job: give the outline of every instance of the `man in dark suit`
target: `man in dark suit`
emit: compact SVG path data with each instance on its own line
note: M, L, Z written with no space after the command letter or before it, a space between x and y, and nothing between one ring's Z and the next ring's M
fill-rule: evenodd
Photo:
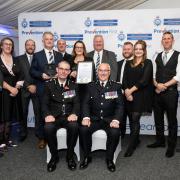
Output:
M59 160L58 152L57 147L57 140L56 133L59 128L63 127L67 129L67 145L68 149L66 158L68 163L68 167L71 171L76 169L76 164L73 157L74 152L74 148L78 137L78 125L77 121L79 114L80 108L77 84L73 83L73 82L68 80L67 78L70 73L70 64L66 61L61 61L58 65L57 70L58 78L46 83L46 86L43 101L43 115L45 119L45 131L46 137L51 154L51 159L47 166L47 169L50 173L56 169L56 164Z
M38 134L38 127L37 123L38 123L40 118L39 105L38 100L36 94L36 86L34 80L31 76L29 72L31 64L35 50L35 41L31 39L27 39L25 43L25 54L22 55L18 57L19 62L21 69L23 72L25 78L24 81L23 87L21 91L22 102L23 112L23 118L21 122L21 128L20 141L24 141L26 138L28 133L27 128L27 120L29 104L30 100L32 100L34 113L35 117L35 120L36 134Z
M57 42L57 46L58 52L60 52L62 54L63 58L63 60L65 60L69 62L71 65L72 61L72 55L67 53L66 50L66 41L62 39L59 39Z
M115 165L113 162L114 153L119 142L120 132L119 128L120 124L120 120L122 119L123 113L123 99L121 91L121 86L117 83L113 81L109 80L110 72L110 66L106 63L101 63L98 68L98 75L99 81L88 84L87 88L87 92L83 102L82 109L82 116L83 118L81 123L80 132L80 140L82 148L84 154L84 158L80 165L80 169L87 168L89 163L91 162L90 151L91 153L92 140L92 136L93 132L98 131L96 130L102 129L106 131L107 135L106 153L106 157L107 167L109 171L114 172L115 170Z
M54 37L52 33L50 32L45 32L43 35L43 39L44 49L34 54L31 66L30 71L31 76L35 79L35 83L37 88L37 95L39 102L40 106L39 108L41 113L42 99L44 88L45 82L48 81L49 81L55 77L56 77L56 67L58 63L62 60L62 55L58 52L53 50L54 42ZM46 145L46 143L44 137L44 119L41 117L39 122L38 133L37 135L39 139L38 146L40 149L44 149Z
M165 156L169 158L173 156L174 156L176 146L177 136L177 114L178 98L177 83L180 82L180 53L177 51L173 50L173 48L174 38L172 33L167 31L163 34L162 39L161 41L164 49L164 51L158 54L154 62L154 84L155 88L154 107L154 115L156 130L156 139L155 143L151 144L146 147L151 148L165 147L164 124L164 114L166 111L168 123L168 130L169 132L167 140L169 141L167 143L168 147Z
M111 69L110 81L111 80L112 80L116 81L117 75L117 63L116 56L114 52L110 51L104 49L104 40L102 35L95 35L94 38L93 42L94 50L88 53L87 56L91 57L94 61L95 69L96 69L96 73L97 75L97 71L99 64L104 63L108 63L110 65Z
M122 60L118 62L118 66L117 81L118 82L122 85L123 80L124 70L126 63L126 61L131 60L132 60L133 56L133 44L130 42L125 42L122 49L122 54L124 58L123 60L122 58ZM121 137L123 138L125 136L126 130L126 123L128 114L126 108L127 107L124 107L124 111L123 118L121 124ZM125 95L124 98L126 98ZM130 127L131 129L131 124Z

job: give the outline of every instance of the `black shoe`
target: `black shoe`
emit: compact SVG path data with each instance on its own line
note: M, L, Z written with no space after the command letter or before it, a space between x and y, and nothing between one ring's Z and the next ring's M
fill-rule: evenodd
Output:
M88 165L92 160L92 158L90 157L85 157L81 163L80 164L80 169L84 169L88 167Z
M168 159L169 158L173 157L175 152L174 148L168 148L165 155Z
M66 161L68 162L68 168L71 170L75 170L76 168L76 163L74 159L70 159Z
M116 169L114 162L111 160L106 160L107 165L107 169L111 172L114 172Z
M124 157L131 157L134 152L134 148L128 148L124 155Z
M148 148L152 148L165 147L165 143L163 142L158 142L156 141L155 143L147 145Z
M59 157L55 157L57 158L51 158L51 159L48 164L47 166L47 170L48 172L52 172L56 169L56 165L59 161Z

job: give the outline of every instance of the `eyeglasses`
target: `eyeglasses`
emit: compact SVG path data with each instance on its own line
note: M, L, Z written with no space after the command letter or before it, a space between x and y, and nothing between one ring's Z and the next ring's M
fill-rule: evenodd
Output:
M3 45L7 46L11 46L12 48L13 44L11 43L3 43Z
M75 47L75 49L83 49L83 47Z
M110 71L111 70L106 70L98 69L98 72L102 72L100 73L105 72L106 73Z
M57 68L61 71L66 71L66 72L70 71L70 69L62 68Z

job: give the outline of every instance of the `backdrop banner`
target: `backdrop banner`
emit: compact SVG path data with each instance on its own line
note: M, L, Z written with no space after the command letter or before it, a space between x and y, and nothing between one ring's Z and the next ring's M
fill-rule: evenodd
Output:
M116 10L94 11L84 11L62 12L21 13L18 18L19 40L19 53L24 54L24 44L27 39L32 38L36 43L36 51L42 50L42 34L47 31L51 31L54 35L55 39L55 50L56 48L57 39L64 39L67 43L67 52L71 53L75 41L80 40L84 41L88 52L93 50L93 37L98 34L103 35L105 43L105 49L110 50L115 52L117 56L117 61L122 60L122 46L125 41L130 41L134 43L138 40L145 40L147 44L148 58L153 60L156 54L162 51L161 41L162 33L166 31L171 31L175 37L174 49L180 51L180 9L145 9L141 10ZM141 120L141 134L155 134L154 120L153 116L144 116ZM29 114L29 126L33 126L34 117L32 111ZM179 98L178 118L180 127L180 100ZM167 122L165 128L165 132L167 135ZM180 135L180 128L177 129Z

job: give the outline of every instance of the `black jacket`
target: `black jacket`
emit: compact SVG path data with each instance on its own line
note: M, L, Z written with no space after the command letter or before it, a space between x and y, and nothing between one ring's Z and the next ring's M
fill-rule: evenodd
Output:
M63 115L63 112L65 112L65 115L76 114L77 116L79 115L80 107L78 91L78 85L69 80L68 79L64 88L61 88L59 84L58 79L54 79L54 80L47 82L46 81L44 94L42 102L42 109L44 118L49 115L53 115L55 117ZM65 96L64 93L70 93L71 95L68 97ZM70 96L72 95L72 90L74 94L71 98ZM64 108L63 106L64 104Z
M95 82L93 82L88 84L85 98L83 102L82 109L83 119L84 117L88 117L93 121L97 121L104 120L108 122L110 122L114 119L118 120L119 122L122 118L123 114L123 99L121 91L121 85L117 83L112 81L108 81L105 87L103 89L100 85L99 81ZM112 96L110 97L106 96L107 94L108 93L112 94Z

